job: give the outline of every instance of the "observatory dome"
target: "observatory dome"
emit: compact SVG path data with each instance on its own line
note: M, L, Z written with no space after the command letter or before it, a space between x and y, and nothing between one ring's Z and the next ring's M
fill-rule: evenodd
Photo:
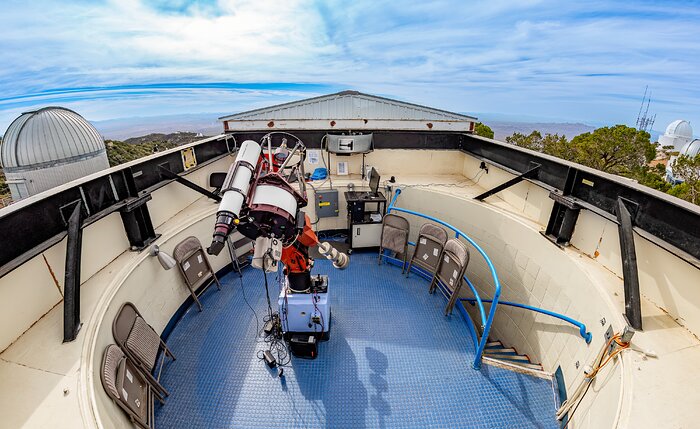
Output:
M663 146L673 146L675 150L679 150L687 143L693 139L693 131L689 122L685 120L676 120L668 125L664 134L659 137L659 143Z
M680 151L679 156L685 155L690 157L694 157L700 154L700 139L695 139L683 146L683 147Z
M24 113L12 122L5 133L0 151L0 161L13 197L15 201L109 167L104 141L94 126L74 111L60 107L47 107L41 109Z
M692 138L693 133L692 128L689 122L685 120L676 120L671 123L667 126L665 134L668 135L672 135L682 137Z

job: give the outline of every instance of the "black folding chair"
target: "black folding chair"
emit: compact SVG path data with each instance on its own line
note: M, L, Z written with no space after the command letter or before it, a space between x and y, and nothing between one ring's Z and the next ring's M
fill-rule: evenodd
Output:
M470 255L466 245L454 238L447 241L441 254L438 267L434 275L430 285L429 292L433 293L438 286L438 282L442 283L445 287L447 291L448 304L445 309L445 315L451 314L459 294L463 281L463 277L468 264Z

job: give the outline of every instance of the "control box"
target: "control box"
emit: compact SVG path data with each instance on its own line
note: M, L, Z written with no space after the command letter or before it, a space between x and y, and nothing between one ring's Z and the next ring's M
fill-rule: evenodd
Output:
M316 201L316 214L318 218L336 217L339 213L338 190L318 190L315 195Z
M326 287L325 291L321 288L315 293L293 292L287 286L287 278L283 282L283 287L278 298L278 302L280 313L282 327L286 338L290 338L292 334L303 333L317 336L321 339L327 339L329 335L331 314L328 284L327 276L319 276L324 280L320 283ZM313 276L312 280L316 280L318 276Z

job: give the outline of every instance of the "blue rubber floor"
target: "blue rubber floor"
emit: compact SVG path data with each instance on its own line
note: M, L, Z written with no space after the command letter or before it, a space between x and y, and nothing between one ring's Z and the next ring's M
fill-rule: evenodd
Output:
M281 378L257 358L257 351L265 349L265 343L256 337L256 319L244 301L242 290L260 318L267 312L262 271L245 269L242 283L235 272L224 277L221 292L212 286L203 298L204 312L191 307L169 335L168 344L178 359L165 365L161 379L170 393L164 406L156 405L156 428L537 428L558 428L555 418L555 399L551 382L486 365L479 371L471 369L474 350L465 322L457 312L451 317L442 316L446 301L440 294L428 295L427 282L415 275L405 280L399 267L376 263L376 253L353 253L349 269L337 271L326 260L317 260L314 273L329 274L332 309L331 340L319 344L319 357L314 360L294 359ZM274 309L278 290L276 275L268 275Z

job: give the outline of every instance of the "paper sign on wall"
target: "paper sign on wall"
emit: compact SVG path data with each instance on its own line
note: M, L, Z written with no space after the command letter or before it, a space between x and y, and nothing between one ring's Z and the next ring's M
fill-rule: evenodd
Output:
M315 165L319 164L320 156L320 151L318 150L307 150L307 159L310 165Z

